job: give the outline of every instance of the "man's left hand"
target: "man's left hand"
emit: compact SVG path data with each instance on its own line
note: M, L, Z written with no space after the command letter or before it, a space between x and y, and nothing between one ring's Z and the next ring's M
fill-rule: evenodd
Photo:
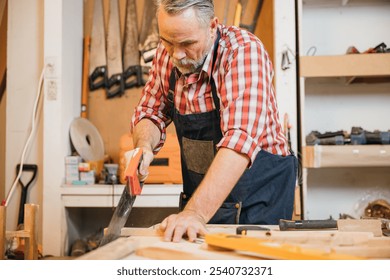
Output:
M203 218L194 211L184 209L183 211L178 214L174 214L167 217L163 221L160 225L160 229L164 232L164 241L180 242L181 238L187 235L189 242L194 242L198 235L204 235L207 233L206 224Z

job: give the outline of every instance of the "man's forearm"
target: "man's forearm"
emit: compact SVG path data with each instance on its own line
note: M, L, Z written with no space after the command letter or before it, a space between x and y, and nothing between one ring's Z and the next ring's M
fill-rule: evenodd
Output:
M206 175L189 202L185 208L185 210L193 211L203 218L206 223L211 219L233 188L247 167L250 159L245 155L238 153L233 150L225 148L221 148L214 159Z
M138 147L146 149L150 149L150 151L154 151L153 150L157 145L160 141L161 133L157 126L150 120L148 119L143 119L134 127L133 132L133 139L134 147Z

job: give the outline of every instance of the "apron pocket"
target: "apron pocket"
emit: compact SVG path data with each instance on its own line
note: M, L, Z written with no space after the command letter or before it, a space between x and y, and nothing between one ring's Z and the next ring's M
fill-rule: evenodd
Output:
M214 157L214 146L213 141L194 140L184 137L182 139L182 144L183 152L185 160L188 170L201 174L205 174L207 171Z
M208 223L211 224L239 224L239 221L242 207L242 203L240 202L224 202L222 205Z

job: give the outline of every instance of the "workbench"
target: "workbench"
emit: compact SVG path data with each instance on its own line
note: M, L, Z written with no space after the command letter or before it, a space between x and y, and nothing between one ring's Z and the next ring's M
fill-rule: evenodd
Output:
M195 242L190 242L184 239L180 243L167 242L163 241L158 225L148 228L122 228L121 237L106 245L79 257L79 259L90 260L140 260L144 259L163 260L243 260L266 259L359 259L390 259L390 237L376 237L370 232L342 232L335 230L280 231L277 225L266 226L270 231L247 231L245 236L236 234L237 225L208 225L209 234L204 239L200 238ZM213 243L211 237L217 237L222 236L222 242L217 242L219 246L210 246L209 242ZM238 241L237 237L244 242L235 249L230 248ZM262 250L256 249L257 244L263 245ZM281 246L282 252L276 252L275 248ZM255 239L255 243L249 243L249 241Z

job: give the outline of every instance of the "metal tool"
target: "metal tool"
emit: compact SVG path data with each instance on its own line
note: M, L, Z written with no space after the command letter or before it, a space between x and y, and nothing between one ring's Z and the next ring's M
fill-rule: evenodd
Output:
M119 202L114 212L106 232L99 246L100 247L105 245L112 241L116 240L120 236L121 228L123 228L129 216L133 206L135 200L137 195L141 194L143 184L139 180L137 174L138 169L139 165L142 160L142 156L143 150L140 148L136 148L133 153L128 163L126 168L125 175L127 182L122 194Z
M382 224L383 222L379 219L340 219L336 220L332 219L324 220L289 220L279 219L279 228L281 231L294 230L315 230L332 229L340 231L349 232L372 232L374 236L382 236Z
M90 90L94 90L99 88L106 87L107 81L107 73L106 50L106 43L104 22L103 5L102 0L95 0L94 2L93 21L91 35L90 51L89 72L89 86Z
M281 231L299 229L337 229L337 220L330 219L324 220L290 220L280 219L279 222L279 227Z
M245 19L248 20L248 14L249 15L253 16L249 18L252 21L248 24L244 23L245 22L240 22L239 26L242 28L246 29L252 33L254 33L256 28L258 19L260 15L264 1L262 0L261 1L247 0L248 1L243 1L242 0L243 4L241 19ZM256 8L253 10L251 9ZM255 7L253 6L256 5Z
M247 225L243 226L240 226L236 228L236 234L239 235L247 235L247 232L250 231L270 231L270 229L265 227L252 225Z
M139 40L139 49L141 53L141 65L143 66L151 66L152 61L159 42L160 40L157 19L156 14L157 8L153 0L145 0L145 7L143 13L143 18ZM143 67L144 71L149 69L147 68Z

